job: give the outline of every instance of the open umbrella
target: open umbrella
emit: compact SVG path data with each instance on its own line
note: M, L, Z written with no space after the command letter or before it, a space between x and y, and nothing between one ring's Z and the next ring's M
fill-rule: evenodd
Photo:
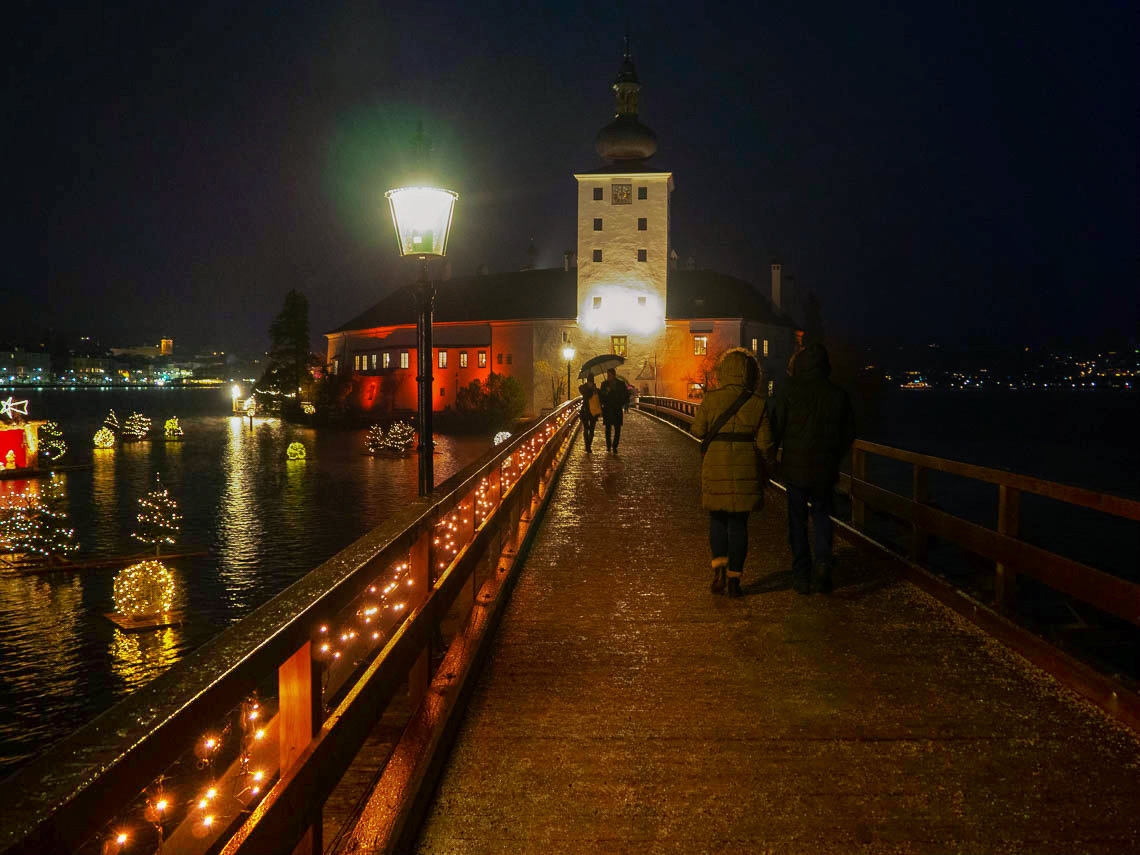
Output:
M578 379L583 379L589 376L605 373L608 369L618 367L624 363L624 357L619 355L609 354L603 354L592 358L586 361L582 366L578 375Z

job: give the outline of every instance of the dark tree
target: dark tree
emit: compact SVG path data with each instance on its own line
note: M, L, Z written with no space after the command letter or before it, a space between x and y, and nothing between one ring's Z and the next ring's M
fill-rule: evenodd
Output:
M307 298L297 290L293 289L286 294L283 307L269 328L270 343L269 365L258 387L267 390L275 390L285 394L296 393L309 377L310 342L309 309Z

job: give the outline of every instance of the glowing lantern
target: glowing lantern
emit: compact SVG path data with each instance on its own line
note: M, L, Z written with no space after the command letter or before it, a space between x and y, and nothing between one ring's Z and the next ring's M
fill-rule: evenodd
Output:
M452 191L428 187L405 187L388 191L385 195L389 202L398 239L401 256L444 256L455 203L459 195Z

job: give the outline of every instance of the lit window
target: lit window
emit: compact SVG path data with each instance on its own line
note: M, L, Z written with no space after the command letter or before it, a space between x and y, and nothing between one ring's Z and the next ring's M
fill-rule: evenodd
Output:
M638 200L647 200L647 187L639 186L637 189L637 196Z
M376 370L377 364L377 354L373 353L371 356L371 368Z
M762 355L767 357L769 354L769 341L766 339L764 339L762 345L763 350Z
M754 354L758 353L758 339L754 337L751 340L751 350Z
M637 252L637 260L640 262L647 262L647 249L639 249Z
M594 296L592 300L592 304L594 309L599 309L602 304L602 297L598 296Z
M593 218L593 231L603 231L603 222L602 218Z
M774 394L774 380L769 380L767 385L769 398Z
M704 390L703 384L699 383L689 383L688 396L691 399L700 400L703 398Z
M386 369L390 367L391 357L390 352L385 351L382 355L382 367Z
M400 353L400 369L407 369L409 366L409 354L406 350Z
M693 355L707 355L707 341L708 337L705 335L693 335Z
M594 187L593 190L593 200L600 201L604 199L604 188L600 187Z
M360 370L360 356L355 354L354 359L354 370Z
M438 367L442 369L447 368L447 351L442 349L438 353Z
M486 351L478 351L478 357L477 361L479 367L486 367L487 361L487 355Z
M636 299L639 306L645 306L648 299L644 296L640 296Z
M637 227L639 231L647 231L647 218L638 218L638 222Z
M467 351L461 351L459 355L459 364L460 368L468 368L468 355Z
M594 249L592 253L592 260L595 262L602 262L602 249Z
M627 336L611 336L611 350L612 354L620 356L626 356L627 348Z
M496 360L499 365L503 364L503 355L501 352L497 354L497 358Z

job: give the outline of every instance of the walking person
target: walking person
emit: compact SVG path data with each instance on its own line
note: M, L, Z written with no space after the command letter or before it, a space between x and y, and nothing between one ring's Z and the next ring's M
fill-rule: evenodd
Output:
M793 586L799 594L831 593L834 562L832 553L834 493L841 461L855 438L854 414L848 394L830 379L830 365L827 351L821 343L813 343L796 355L792 375L782 393L773 403L772 421L777 445L782 448L781 471L787 490L789 541L793 555ZM809 505L814 541L814 559L808 531Z
M602 383L601 392L602 416L605 428L605 435L607 451L617 454L623 422L623 416L624 410L629 401L629 392L625 381L617 377L616 369L610 367L607 372L607 379Z
M592 453L591 448L597 421L602 412L601 400L598 388L595 384L591 374L578 389L582 399L582 404L580 410L580 418L582 425L586 453Z
M721 355L715 367L719 386L706 393L691 426L691 433L701 440L702 459L701 474L702 506L708 511L713 576L711 592L738 598L742 593L740 583L748 546L748 519L750 513L763 507L768 465L772 462L774 450L765 384L760 382L760 372L755 358L744 348L734 348Z

